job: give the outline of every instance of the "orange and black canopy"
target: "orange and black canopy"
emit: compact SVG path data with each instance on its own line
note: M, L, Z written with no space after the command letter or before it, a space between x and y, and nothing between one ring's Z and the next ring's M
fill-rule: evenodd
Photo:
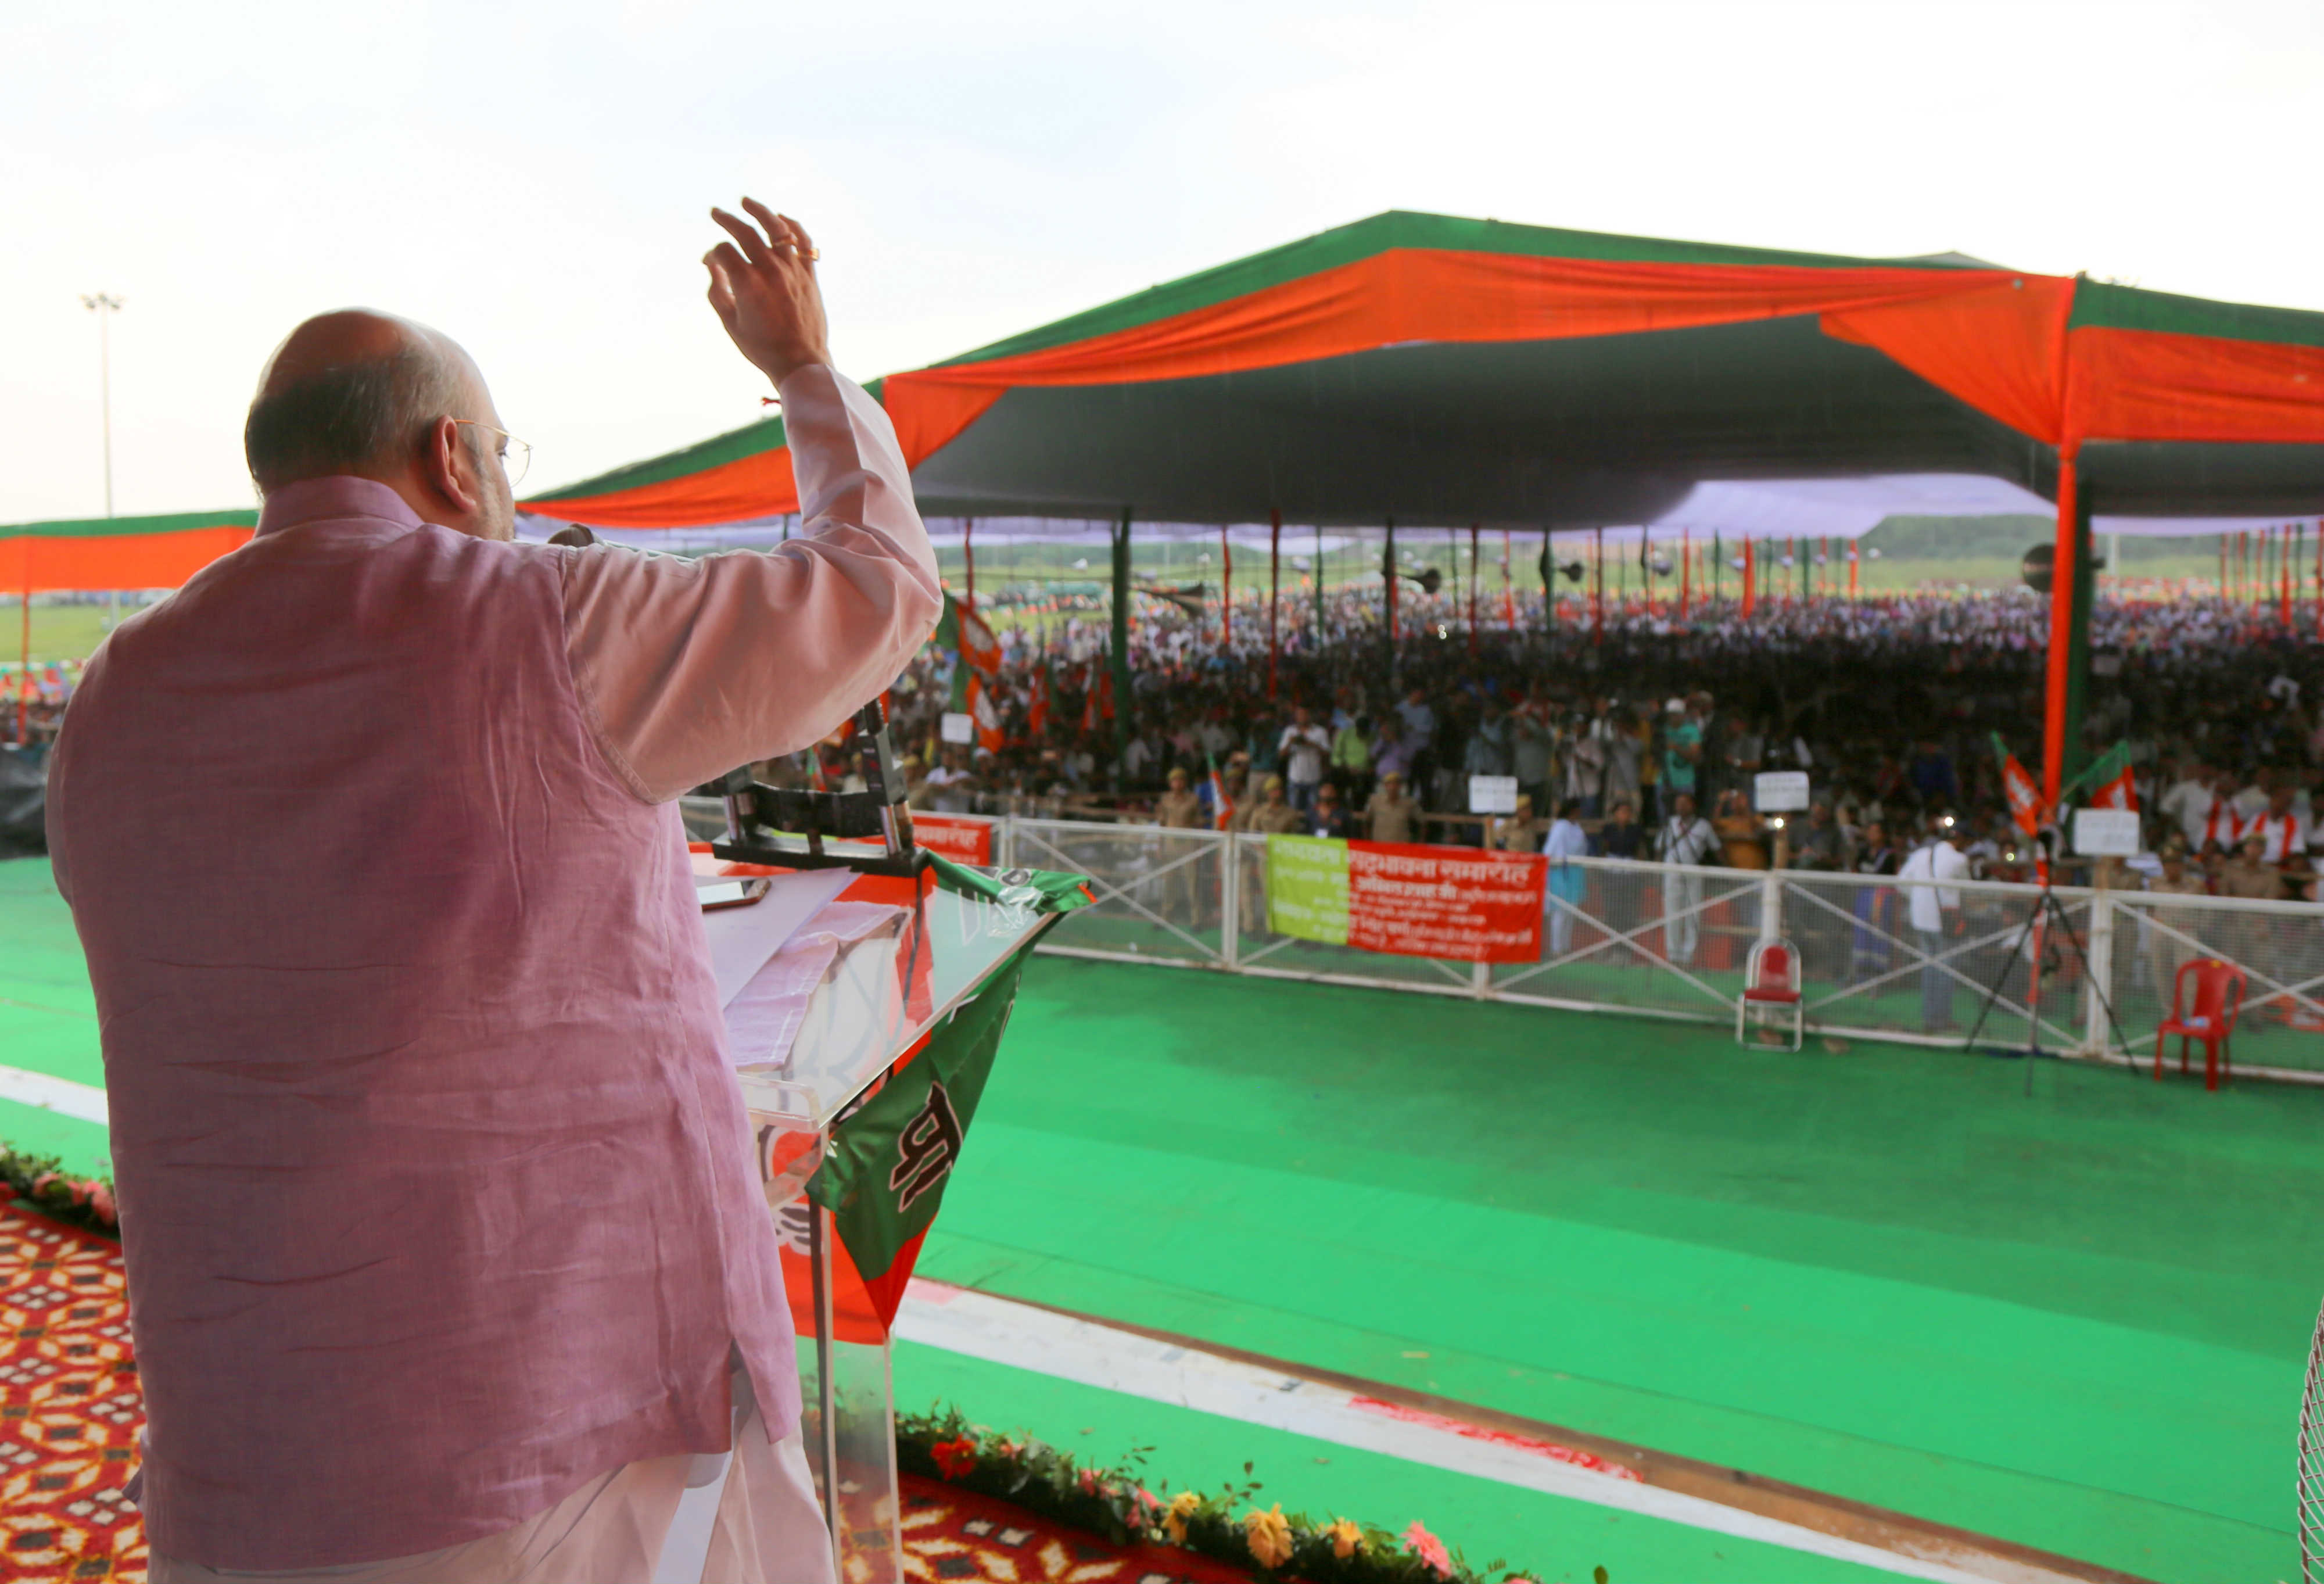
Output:
M1392 212L1167 284L927 368L880 383L928 513L1248 520L1275 509L1296 521L1575 526L1646 521L1703 479L1978 472L2052 493L2060 453L2080 456L2083 485L2113 514L2173 516L2313 512L2324 495L2324 315L2227 305L2005 269L1955 256L1870 261L1624 237ZM536 498L539 514L617 527L696 526L770 515L796 506L779 419Z

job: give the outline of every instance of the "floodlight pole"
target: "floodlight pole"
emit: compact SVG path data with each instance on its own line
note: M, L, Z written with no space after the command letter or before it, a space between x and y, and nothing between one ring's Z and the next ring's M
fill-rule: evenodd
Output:
M84 294L80 299L85 309L97 315L100 327L100 385L106 511L107 519L115 515L114 486L110 437L109 371L109 325L111 317L124 306L124 300L108 293Z
M115 516L115 511L110 435L109 365L109 327L111 317L124 306L123 299L100 291L80 297L85 309L97 315L100 329L100 373L101 415L106 515L108 520ZM108 591L108 628L118 623L118 589ZM29 631L29 598L27 594L26 624Z

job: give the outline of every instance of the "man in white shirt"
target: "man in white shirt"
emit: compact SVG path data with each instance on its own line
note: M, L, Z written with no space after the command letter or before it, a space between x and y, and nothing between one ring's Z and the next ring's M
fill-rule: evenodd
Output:
M2257 833L2265 843L2261 861L2280 867L2291 855L2307 852L2310 836L2309 821L2295 808L2292 787L2278 781L2264 811L2244 824L2239 833L2245 837Z
M1703 881L1700 873L1666 870L1662 880L1665 946L1670 962L1676 966L1691 966L1697 950ZM1674 797L1672 815L1665 821L1658 836L1661 861L1666 864L1695 866L1705 864L1719 843L1710 823L1699 816L1693 795L1681 791Z
M1938 883L1968 878L1969 866L1967 858L1953 843L1950 826L1939 820L1932 822L1932 842L1912 852L1897 873L1900 882L1925 882L1906 887L1908 918L1924 958L1921 977L1924 1032L1941 1033L1952 1030L1952 974L1939 961L1948 927L1958 919L1961 898L1959 890Z
M1323 779L1324 765L1331 750L1330 734L1314 722L1308 707L1299 706L1295 713L1294 723L1284 730L1277 748L1284 763L1287 801L1304 815L1313 812L1316 790Z

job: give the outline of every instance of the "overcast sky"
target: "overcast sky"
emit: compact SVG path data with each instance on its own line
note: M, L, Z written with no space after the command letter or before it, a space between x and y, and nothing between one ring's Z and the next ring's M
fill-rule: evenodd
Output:
M2307 5L1632 4L1015 5L620 3L77 6L9 0L0 22L0 522L102 513L97 327L79 294L117 292L113 406L117 510L128 514L249 503L238 434L265 353L301 317L357 302L435 323L477 355L507 424L536 447L530 489L579 478L752 420L764 385L728 346L701 299L706 206L751 192L802 218L822 246L837 361L858 379L929 362L1164 280L1393 207L1670 237L1879 256L1955 249L2031 271L2090 273L2172 291L2324 309L2324 225L2312 152L2324 135L2324 7Z

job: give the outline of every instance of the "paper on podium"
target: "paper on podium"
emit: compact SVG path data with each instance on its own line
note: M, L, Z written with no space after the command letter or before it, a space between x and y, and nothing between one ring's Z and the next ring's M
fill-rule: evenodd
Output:
M704 917L719 1002L723 1009L805 924L850 884L855 877L850 870L835 869L800 871L768 877L770 889L758 903L706 913Z
M861 902L835 902L821 909L724 1008L731 1057L737 1067L770 1064L789 1065L796 1045L812 1045L818 1071L847 1066L866 1041L884 1051L899 992L894 971L895 930L908 911L899 907Z

